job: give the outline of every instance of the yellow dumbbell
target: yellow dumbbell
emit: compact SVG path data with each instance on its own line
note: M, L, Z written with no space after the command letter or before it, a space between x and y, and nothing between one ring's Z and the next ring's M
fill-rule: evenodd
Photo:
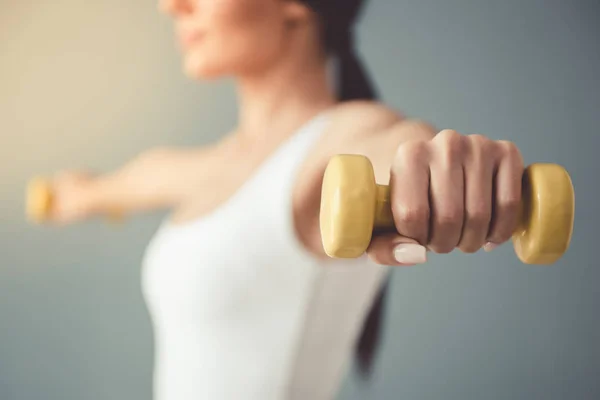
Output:
M49 220L51 211L53 206L54 198L50 181L40 177L38 177L31 180L27 186L26 195L26 214L29 220L35 223L43 223ZM111 222L116 223L122 222L124 218L122 213L117 211L109 213L107 217Z
M369 159L360 155L337 155L331 159L326 169L323 180L320 219L321 232L324 249L329 256L335 258L355 258L364 254L371 241L374 231L382 231L395 229L390 200L390 190L388 186L376 184L373 167ZM575 203L573 186L568 173L563 167L555 164L532 164L524 171L520 213L518 226L513 235L513 242L516 254L524 264L550 264L556 262L568 249L571 239L573 228Z
M40 223L46 221L49 217L52 206L53 199L50 182L42 178L34 178L29 183L27 187L26 200L26 213L29 220L36 223Z

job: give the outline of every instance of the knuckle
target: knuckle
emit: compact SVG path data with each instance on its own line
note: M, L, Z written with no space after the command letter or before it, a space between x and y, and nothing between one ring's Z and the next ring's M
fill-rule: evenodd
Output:
M469 145L471 154L480 162L488 158L492 155L493 151L493 142L485 136L479 134L469 135Z
M467 210L466 222L469 227L473 229L479 229L484 228L488 226L491 220L491 210L485 207L479 207L471 209Z
M461 135L455 130L451 129L443 129L436 135L436 139L440 141L444 141L451 140L451 138Z
M465 137L453 130L444 130L438 134L439 138L438 142L439 144L439 149L446 164L454 164L460 161L463 154L465 153L466 145Z
M497 142L497 144L503 157L511 162L521 166L523 165L523 161L521 153L517 146L513 142L501 140Z
M413 226L419 224L426 223L429 219L429 209L426 207L409 207L401 206L396 208L394 214L395 218L400 224Z
M396 164L402 167L407 167L415 165L422 163L428 159L429 150L429 146L427 142L423 141L411 141L399 146L396 152Z
M475 148L485 148L489 145L490 139L480 134L473 134L468 136L471 146Z
M507 140L498 140L496 143L505 154L516 154L518 153L518 149L516 145L512 142Z
M436 216L435 221L436 225L441 228L451 228L459 224L462 224L463 216L462 208L456 207L447 207L439 212Z
M509 193L501 195L501 196L498 202L497 208L500 213L506 216L509 216L516 213L520 205L521 199L520 193Z
M451 148L457 147L463 143L463 138L464 138L461 134L454 130L447 129L440 132L439 135L440 140L446 147Z

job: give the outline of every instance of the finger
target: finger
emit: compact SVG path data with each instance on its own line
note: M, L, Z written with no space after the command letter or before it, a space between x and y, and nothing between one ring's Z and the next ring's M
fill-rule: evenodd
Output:
M413 239L405 238L393 233L373 237L367 252L368 256L376 263L381 265L396 266L410 266L425 263L427 259L426 254L426 248Z
M403 144L399 149L392 167L390 185L392 206L392 212L396 229L400 236L413 239L422 244L426 244L429 232L429 220L430 216L429 197L429 148L426 141L416 141Z
M524 169L522 157L519 151L515 145L509 142L496 142L500 148L500 156L495 179L494 199L491 225L487 240L491 243L487 247L488 250L509 240L511 237L518 223L518 212L521 199L522 178Z
M493 200L493 178L495 161L491 156L492 152L490 148L494 143L490 140L478 135L474 135L469 138L470 152L465 161L464 172L465 187L464 218L462 235L458 246L460 250L466 253L475 253L485 245L490 226Z
M443 138L437 149L437 153L430 166L430 190L431 224L428 248L437 253L449 253L457 246L460 240L463 223L464 205L464 175L462 162L464 147L463 137L457 134L449 134L447 138Z

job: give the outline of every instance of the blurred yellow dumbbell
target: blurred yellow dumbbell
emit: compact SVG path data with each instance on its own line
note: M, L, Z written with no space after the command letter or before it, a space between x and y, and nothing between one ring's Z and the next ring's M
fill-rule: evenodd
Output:
M42 178L36 177L29 182L26 195L26 214L29 220L36 223L41 223L47 220L51 211L53 199L50 182Z
M41 177L36 177L28 182L26 193L26 216L31 222L40 224L50 220L54 199L52 190L52 186L49 180ZM122 213L117 211L113 211L108 214L107 217L110 222L119 223L123 221L124 217Z

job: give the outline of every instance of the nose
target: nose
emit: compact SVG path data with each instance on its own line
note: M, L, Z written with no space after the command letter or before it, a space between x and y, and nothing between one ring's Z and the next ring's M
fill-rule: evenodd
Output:
M191 0L159 0L159 9L166 14L171 15L183 15L191 13L194 11L194 7L195 1Z

